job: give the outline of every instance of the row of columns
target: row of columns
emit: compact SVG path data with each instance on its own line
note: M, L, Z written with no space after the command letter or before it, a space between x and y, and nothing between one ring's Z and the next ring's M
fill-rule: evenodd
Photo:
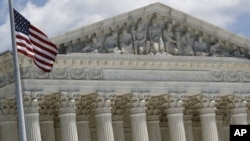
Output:
M146 116L145 103L145 98L139 96L132 100L130 108L130 114L132 137L132 141L161 141L159 120L157 115ZM58 112L60 121L60 141L91 141L91 136L90 136L88 116L86 115L76 116L74 101L69 99L66 102L61 104ZM101 97L97 102L95 113L97 137L97 141L125 141L123 123L123 115L112 115L110 98ZM54 118L50 115L43 115L39 116L38 105L34 104L35 100L25 105L25 121L27 133L27 141L55 141ZM168 122L170 141L193 141L192 124L190 116L183 114L183 108L176 103L169 106L166 111ZM216 122L215 108L207 106L201 109L200 114L202 141L219 141L218 130L217 128L221 128L220 123ZM18 141L17 122L17 117L8 112L3 114L1 118L2 140L11 141ZM232 110L232 124L247 124L247 117L246 108L237 107ZM184 120L185 117L188 120Z

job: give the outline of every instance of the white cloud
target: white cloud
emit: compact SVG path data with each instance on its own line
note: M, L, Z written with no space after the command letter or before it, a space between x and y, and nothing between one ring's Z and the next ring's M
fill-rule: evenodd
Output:
M67 31L92 23L99 21L103 19L127 12L137 8L142 7L157 1L154 0L126 0L126 1L108 0L60 0L60 2L57 0L49 0L46 4L41 7L38 7L29 1L26 5L22 6L22 9L16 9L28 19L30 20L32 24L38 27L50 36L54 36ZM250 11L248 7L250 4L249 0L182 0L157 0L160 2L174 8L187 13L221 27L226 28L235 21L237 16L242 13ZM10 35L8 26L9 22L6 17L6 22L2 25L0 25L0 34L6 36L0 36L2 43L0 49L0 53L10 47Z

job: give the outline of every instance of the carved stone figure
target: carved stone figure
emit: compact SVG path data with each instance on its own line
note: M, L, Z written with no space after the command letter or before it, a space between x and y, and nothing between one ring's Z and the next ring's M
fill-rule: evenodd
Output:
M191 56L194 55L193 46L193 39L187 31L184 35L183 37L182 35L180 46L181 44L181 55Z
M176 47L178 51L178 55L179 55L183 54L181 52L181 48L180 44L181 40L181 34L178 27L176 27L174 33L174 35L176 43Z
M122 51L122 53L129 54L133 54L134 52L132 42L132 38L131 34L127 32L126 28L124 28L123 27L122 32L119 36L119 45Z
M178 49L176 47L176 41L174 39L174 33L172 31L172 26L173 25L169 24L167 25L167 29L163 30L163 38L166 52L170 54L177 55L178 53Z
M118 48L117 37L117 33L113 31L112 34L112 35L106 37L104 41L104 45L103 46L102 51L106 53L117 53L120 49Z
M219 42L216 42L216 43L210 46L209 52L209 56L217 56L215 57L220 56L221 52L221 50L219 48L220 45Z
M84 47L81 52L86 53L98 53L99 51L97 50L101 49L102 46L100 42L97 41L96 37L92 37L91 42L88 46Z
M149 42L147 42L147 38L146 31L143 27L143 25L140 21L137 25L137 29L134 31L132 31L133 38L134 42L134 53L137 54L148 54L149 50Z
M158 51L165 52L164 50L164 46L162 38L161 26L157 23L157 19L155 18L152 19L152 24L149 28L148 33L149 31L149 36L151 47L152 48Z
M194 49L196 56L207 56L208 54L208 50L206 44L203 40L203 37L202 36L198 36L198 40L196 41L195 41L194 45Z
M73 45L72 42L69 42L69 44L68 42L65 50L66 54L71 53L73 49Z

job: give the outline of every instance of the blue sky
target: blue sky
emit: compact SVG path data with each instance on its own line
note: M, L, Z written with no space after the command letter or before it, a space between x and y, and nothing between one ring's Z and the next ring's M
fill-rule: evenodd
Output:
M135 0L127 0L122 2L117 0L12 0L13 6L16 9L36 26L43 30L48 36L52 37L73 29L86 25L120 14L148 5L155 2L160 2L171 7L191 15L215 25L246 37L246 38L250 38L250 0ZM2 0L0 3L0 38L1 42L0 47L0 52L11 49L10 30L9 25L8 4L8 0Z

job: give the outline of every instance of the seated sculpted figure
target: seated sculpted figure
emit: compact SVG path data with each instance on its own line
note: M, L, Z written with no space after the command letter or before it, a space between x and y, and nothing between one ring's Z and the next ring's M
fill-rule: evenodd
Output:
M137 29L136 30L132 32L134 43L134 53L137 54L148 54L149 50L149 42L147 42L147 39L146 32L143 28L143 25L140 21L137 26Z
M198 36L198 39L199 40L195 41L194 45L194 49L196 56L207 56L208 55L208 51L206 43L204 42L202 36Z
M217 56L215 57L220 56L222 55L222 50L218 47L220 46L219 42L216 42L216 43L210 46L209 52L209 56Z
M181 42L181 49L182 55L190 56L194 55L193 46L193 39L187 31L184 35L183 37L182 35Z
M167 25L167 29L163 30L163 36L164 44L166 52L173 55L177 55L179 51L178 50L176 47L176 41L174 39L174 34L172 30L172 26L173 25L169 24Z
M122 51L122 53L127 54L133 54L134 52L132 42L132 37L130 33L129 34L125 28L124 29L123 27L122 32L119 36L119 44Z
M105 38L103 48L104 52L109 53L115 53L120 54L121 52L122 51L118 48L117 39L117 34L116 32L112 32L112 35L108 36Z
M99 51L100 48L101 50L101 46L102 47L100 42L97 41L96 37L92 37L91 42L88 46L84 47L81 52L86 53L98 53Z
M159 51L165 52L164 46L162 38L161 26L157 23L157 19L155 18L153 18L152 21L152 25L150 26L148 31L149 33L150 44L152 45L149 47Z

